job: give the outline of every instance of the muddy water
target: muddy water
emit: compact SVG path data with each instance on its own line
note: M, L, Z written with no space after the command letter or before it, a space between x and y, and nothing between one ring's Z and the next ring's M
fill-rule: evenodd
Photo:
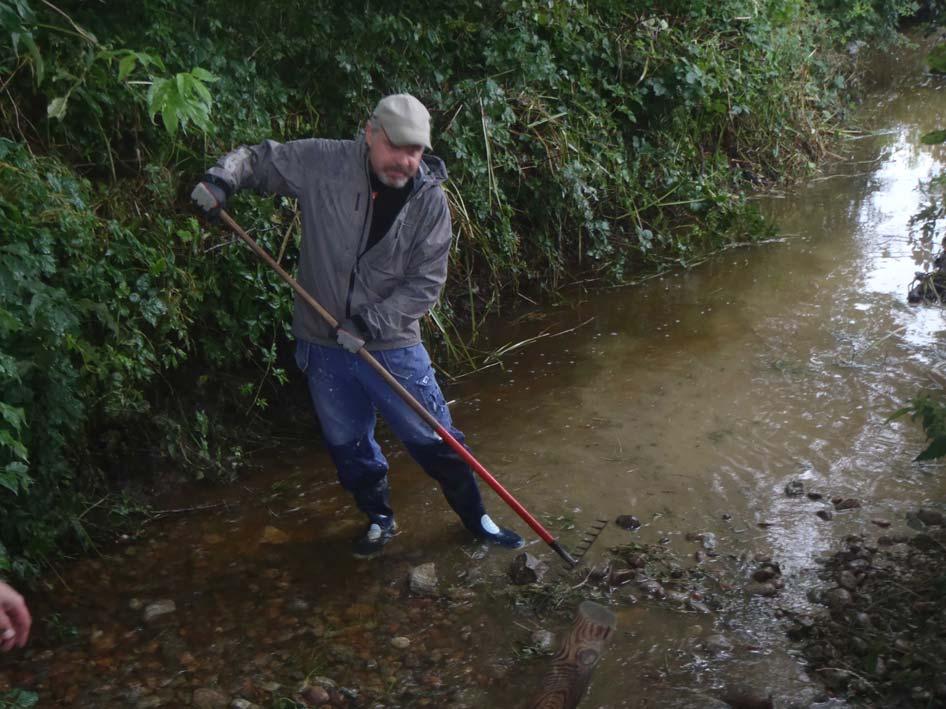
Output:
M923 76L919 51L904 53L893 77L865 102L859 117L874 134L844 141L844 159L798 189L759 201L784 234L781 243L731 250L686 273L602 293L577 293L561 308L522 315L490 332L493 347L539 337L497 366L445 386L456 420L478 457L569 546L594 519L634 513L644 524L636 533L609 526L589 556L631 540L660 546L690 568L698 545L687 532L713 533L717 544L702 566L726 589L710 614L668 603L615 604L620 627L583 704L590 707L712 707L712 696L733 689L807 707L820 699L818 685L805 675L785 635L778 608L805 609L807 590L816 582L814 558L850 534L878 535L876 521L891 522L889 533L903 532L905 511L940 504L946 491L942 466L912 464L923 437L911 422L885 419L928 382L928 369L943 359L944 311L906 305L906 290L915 270L929 266L934 247L908 225L924 198L917 186L943 168L944 150L920 145L919 136L946 123L943 85ZM323 675L361 694L336 693L337 705L513 707L531 697L548 662L525 651L532 629L566 632L571 609L538 618L507 593L503 575L512 554L477 546L460 530L431 483L390 443L395 503L403 529L380 561L350 560L346 545L362 525L318 446L288 446L259 473L230 491L188 490L138 536L76 565L34 598L39 624L29 653L5 658L0 665L0 690L16 685L38 692L41 706L183 706L195 701L194 690L218 691L220 701L243 697L262 706L285 706L304 680ZM755 554L771 555L781 566L786 586L775 599L741 594ZM404 591L410 566L434 560L449 600L412 599ZM831 497L856 498L863 506L821 520ZM174 612L144 621L145 608L158 600L174 600ZM784 487L795 479L825 499L785 496ZM495 517L526 531L497 498L488 496ZM730 649L711 653L706 639L723 634ZM534 542L527 550L555 561L543 544Z

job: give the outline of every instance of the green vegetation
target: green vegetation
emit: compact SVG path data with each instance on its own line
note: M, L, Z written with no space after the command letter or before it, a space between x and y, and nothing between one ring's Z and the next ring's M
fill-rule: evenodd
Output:
M920 393L905 407L894 413L889 420L895 419L909 414L914 421L919 420L929 443L926 448L916 456L915 461L925 461L940 458L946 456L946 393L941 389L934 393Z
M405 90L419 96L434 111L436 152L448 163L457 237L450 289L430 324L431 337L458 352L458 325L470 329L517 290L556 289L577 278L612 283L643 269L685 266L729 242L755 239L769 230L745 199L742 190L808 169L821 155L823 130L837 121L847 83L841 43L853 39L890 40L900 14L916 10L914 3L890 0L745 0L653 2L649 0L502 0L449 3L407 0L366 5L296 0L261 5L239 1L143 0L133 4L0 0L0 198L0 571L30 572L68 541L88 542L93 524L113 525L128 507L100 501L123 484L182 469L193 477L234 475L249 430L265 432L263 415L290 377L285 355L290 297L270 272L192 216L184 196L214 157L241 143L312 136L350 137L381 94ZM298 216L294 204L242 195L233 205L239 220L291 269Z

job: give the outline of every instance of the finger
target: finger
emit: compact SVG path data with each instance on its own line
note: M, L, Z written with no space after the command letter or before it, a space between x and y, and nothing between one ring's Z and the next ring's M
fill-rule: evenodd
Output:
M12 649L16 641L16 633L8 616L4 609L0 607L0 651L6 652Z
M28 639L31 626L31 616L26 605L25 601L21 598L19 602L8 609L8 614L15 632L15 636L19 647L23 647Z

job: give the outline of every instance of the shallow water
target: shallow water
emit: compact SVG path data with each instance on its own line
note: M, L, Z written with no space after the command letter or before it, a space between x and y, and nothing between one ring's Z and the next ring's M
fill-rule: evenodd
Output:
M597 519L634 513L644 526L632 535L610 525L589 556L630 540L662 545L688 566L697 547L686 532L713 532L718 556L703 563L710 572L737 585L752 570L747 558L766 553L781 564L786 586L774 600L738 595L709 615L653 603L617 608L620 626L593 680L583 707L699 707L707 695L734 688L774 697L778 706L819 694L792 652L776 608L806 608L805 592L817 581L813 559L851 533L879 534L871 520L891 521L893 535L905 529L904 513L920 506L940 506L946 491L942 465L910 462L925 443L917 424L886 418L929 382L928 370L944 359L944 313L940 308L908 306L905 295L914 271L928 267L941 233L925 239L908 224L925 200L919 186L943 168L944 149L919 144L921 134L946 125L943 83L923 75L920 51L904 51L890 79L865 101L859 117L875 134L844 141L844 158L798 189L758 200L782 231L782 242L725 252L693 270L602 293L574 292L568 304L497 324L488 336L492 347L545 335L483 372L444 385L456 420L477 457L570 547L580 530ZM516 707L533 695L549 660L517 657L536 626L566 632L569 613L536 619L503 596L501 577L512 553L478 547L460 529L432 484L389 442L395 505L403 530L380 561L350 560L347 543L362 525L318 445L290 448L243 484L228 491L187 490L141 537L76 565L35 601L40 619L31 651L0 663L0 690L11 684L37 690L44 706L180 706L196 688L218 687L227 697L246 696L268 706L292 694L306 676L328 675L344 686L368 688L388 706ZM444 587L469 585L471 572L486 577L473 598L446 604L405 597L405 578L410 565L435 560ZM857 498L864 505L825 521L815 515L832 497ZM158 623L142 622L142 608L156 599L174 599L177 610ZM702 643L713 632L731 638L733 651L709 656ZM787 498L783 487L796 478L827 499ZM527 529L487 490L493 516L523 532ZM409 637L411 650L392 650L390 638ZM415 692L402 693L409 674L420 680ZM540 541L527 550L555 561Z

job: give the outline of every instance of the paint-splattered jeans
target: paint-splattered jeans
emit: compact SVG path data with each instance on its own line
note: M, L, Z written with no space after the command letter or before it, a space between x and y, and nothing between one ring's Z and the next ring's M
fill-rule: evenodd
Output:
M359 508L373 521L386 526L394 516L389 501L387 476L388 464L374 436L377 412L381 415L424 471L438 482L448 502L468 528L478 531L480 518L485 512L473 472L440 438L361 357L340 348L323 346L299 340L296 349L296 363L306 375L313 404L341 484L352 493ZM378 361L462 444L464 435L453 427L449 411L435 376L429 355L422 344L413 346L373 352Z

